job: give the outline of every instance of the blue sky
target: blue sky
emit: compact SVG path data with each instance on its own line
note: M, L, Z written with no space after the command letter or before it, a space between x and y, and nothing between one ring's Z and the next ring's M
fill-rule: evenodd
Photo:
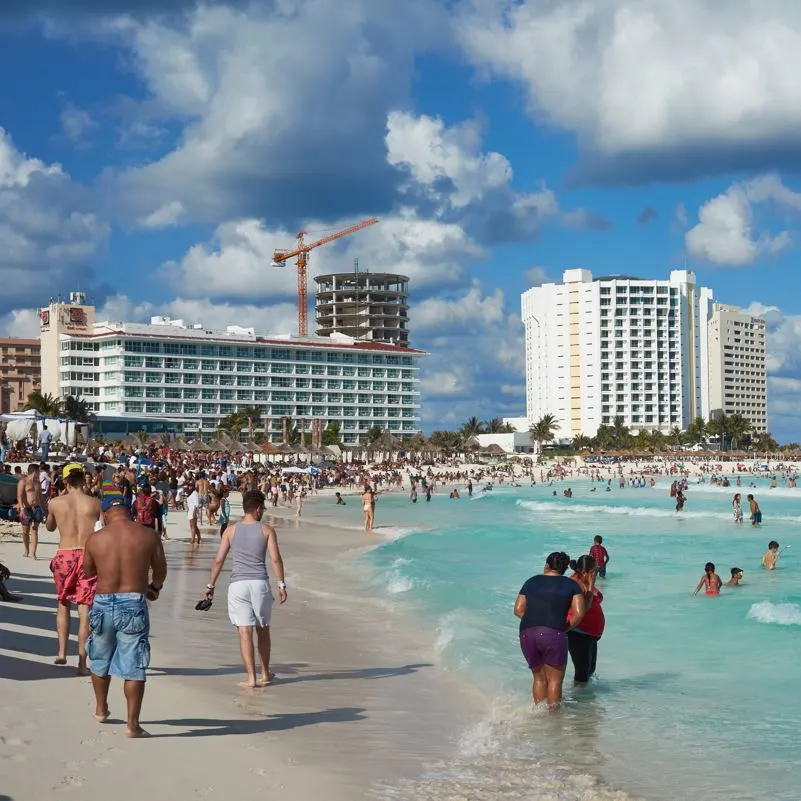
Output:
M323 232L375 214L382 223L314 254L312 273L349 268L357 257L362 268L405 272L412 278L412 342L432 353L424 365L424 427L456 425L469 416L517 415L524 411L520 291L570 267L664 278L672 267L692 268L719 300L765 311L769 323L770 429L782 441L801 440L801 419L793 398L801 386L801 306L797 265L801 208L798 131L801 91L791 65L801 58L801 8L789 0L731 4L723 10L710 0L677 0L673 3L572 0L350 0L271 0L200 4L162 0L5 0L0 15L0 198L0 331L16 336L36 332L35 306L77 287L89 291L108 318L145 320L158 312L215 325L246 323L268 331L288 331L295 325L294 275L269 267L273 248L289 246L299 228Z

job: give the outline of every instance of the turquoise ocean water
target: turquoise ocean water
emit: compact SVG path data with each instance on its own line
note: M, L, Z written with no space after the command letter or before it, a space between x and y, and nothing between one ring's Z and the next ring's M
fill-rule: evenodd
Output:
M482 690L491 710L483 723L463 736L459 764L432 766L430 779L412 786L385 790L388 798L552 799L560 801L627 798L666 799L798 799L801 795L801 693L798 686L801 655L801 584L797 578L801 551L801 489L770 489L764 480L754 490L765 514L763 527L734 526L730 503L735 490L691 484L684 513L676 516L665 479L652 489L615 489L609 493L584 481L537 487L503 488L454 502L444 493L413 505L402 495L379 497L376 525L399 526L400 536L364 553L376 590L401 611L417 617L443 663ZM608 627L599 647L598 675L587 690L573 690L569 665L564 712L544 715L530 707L530 675L520 653L512 604L524 580L541 570L547 553L563 549L575 557L588 551L595 533L602 534L611 556L607 580L601 584ZM726 589L720 597L691 596L707 561L713 561L725 582L733 565L746 571L742 587ZM775 574L759 570L760 559L769 539L796 546L785 553ZM575 494L571 501L560 495L569 483Z

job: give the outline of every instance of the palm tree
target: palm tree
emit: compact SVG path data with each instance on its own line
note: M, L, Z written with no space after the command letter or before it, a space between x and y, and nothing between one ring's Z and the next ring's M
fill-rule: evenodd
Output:
M65 396L61 402L61 414L66 421L65 430L65 444L69 444L69 422L82 423L90 423L94 416L87 401L83 399L79 399L73 396Z
M751 446L755 451L764 452L774 452L778 450L778 445L776 441L769 432L759 432L752 440Z
M492 418L484 423L484 429L486 433L504 433L505 424L501 418Z
M706 427L707 434L719 437L719 450L725 449L725 440L729 433L730 427L729 417L722 411L713 415Z
M235 412L223 418L218 425L218 431L225 433L238 442L241 431L247 424L247 418L240 412Z
M538 444L538 450L541 450L543 443L552 441L559 426L553 414L545 414L529 429L531 440Z
M672 446L677 450L679 449L682 443L683 433L678 426L674 426L671 430L668 438Z
M583 434L579 434L574 436L571 443L571 447L575 450L580 451L590 449L593 443L591 438Z
M56 418L60 416L62 410L60 400L49 393L43 394L38 390L29 394L23 410L31 410L46 418Z
M705 442L707 431L707 424L702 416L697 416L688 427L686 432L688 440L692 443L701 443Z
M483 427L478 417L472 416L461 426L460 432L465 440L472 438L483 432Z
M662 450L664 447L665 436L658 430L654 430L649 433L649 449L654 453Z
M254 433L255 423L262 418L263 411L263 407L253 405L239 409L238 414L247 421L248 437L249 441L253 441L254 437Z
M729 433L731 440L731 446L734 450L736 443L740 442L749 435L752 429L751 422L738 413L734 413L728 417L729 427Z
M615 448L622 450L630 447L631 441L631 434L629 428L625 425L623 417L619 415L614 418L612 426L612 437Z

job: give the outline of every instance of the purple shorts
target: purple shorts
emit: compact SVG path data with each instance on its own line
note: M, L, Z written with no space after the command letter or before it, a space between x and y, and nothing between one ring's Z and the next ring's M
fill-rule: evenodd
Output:
M544 665L560 668L567 666L568 656L568 640L566 632L546 627L531 627L520 632L520 642L522 651L530 669L534 670Z

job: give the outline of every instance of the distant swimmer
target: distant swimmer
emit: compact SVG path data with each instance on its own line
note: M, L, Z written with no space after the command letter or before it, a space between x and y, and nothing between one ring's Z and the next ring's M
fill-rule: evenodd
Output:
M714 563L708 562L705 566L705 572L698 584L695 590L694 595L698 594L702 588L705 588L705 594L709 596L716 596L720 594L720 590L722 586L722 581L719 576L715 571L715 567Z
M595 560L597 567L597 576L606 579L606 567L610 559L609 553L603 545L603 537L600 535L596 535L593 541L593 545L590 549L589 554Z
M732 508L734 520L736 524L742 524L743 520L743 515L741 499L741 493L736 493L733 498L732 504Z
M752 526L759 526L762 522L762 513L757 502L752 494L748 494L747 498L750 508L750 518Z
M744 573L742 570L734 566L731 570L731 576L730 580L726 584L726 586L738 586L743 577Z
M573 496L572 490L573 489L569 488L563 492L564 497L568 498L572 498Z
M450 499L459 499L460 497L459 493L457 489L455 489L451 491L449 495Z
M676 505L675 510L678 513L682 511L686 502L686 498L681 489L677 489L675 496L676 501Z
M768 549L762 557L761 566L769 570L775 570L782 553L779 549L779 543L775 541L771 541L768 546Z
M336 492L335 495L336 501L336 505L347 505L342 497L340 492ZM415 492L414 489L413 492Z
M469 497L472 497L473 493L473 484L471 480L468 480L467 488Z

